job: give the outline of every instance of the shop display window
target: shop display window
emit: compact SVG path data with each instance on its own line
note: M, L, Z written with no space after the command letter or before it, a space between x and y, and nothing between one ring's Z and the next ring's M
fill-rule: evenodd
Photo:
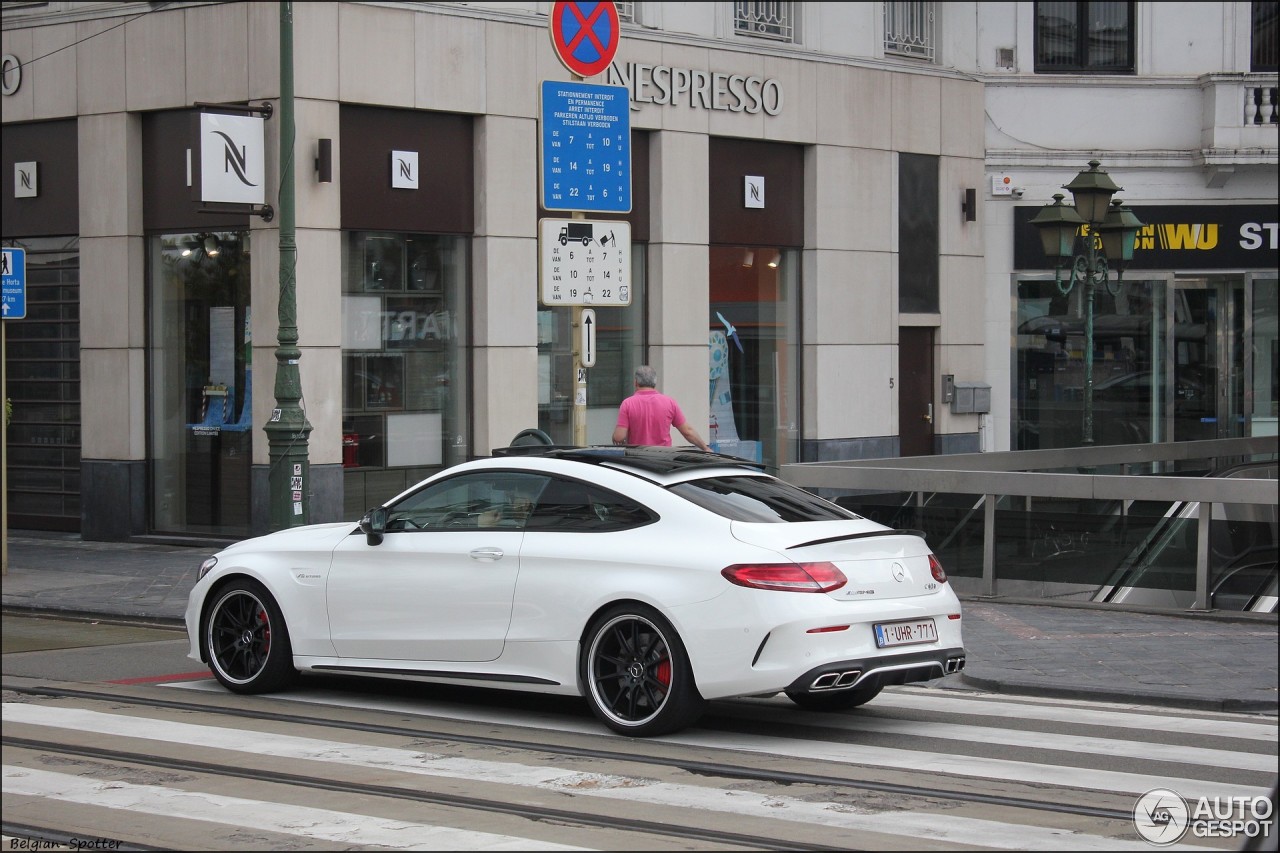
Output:
M216 231L155 235L149 240L150 294L148 368L150 394L149 427L152 527L158 531L241 536L249 533L249 480L252 457L252 342L250 332L250 235L248 231Z
M699 429L713 450L774 467L799 460L798 406L799 366L795 342L800 340L799 311L800 251L783 247L749 246L712 246L710 252L710 309L708 319L708 379L709 423L706 430Z
M343 460L347 515L356 515L443 466L466 460L469 448L467 330L468 239L462 237L379 232L349 231L344 244L343 343Z

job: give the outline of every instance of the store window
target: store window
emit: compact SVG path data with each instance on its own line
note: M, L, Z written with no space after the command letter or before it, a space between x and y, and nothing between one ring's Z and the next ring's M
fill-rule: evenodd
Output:
M800 250L766 246L710 247L709 382L710 417L706 439L714 451L761 462L771 469L785 463L799 461L798 423Z
M1037 73L1133 73L1135 69L1134 56L1134 4L1130 2L1036 2L1035 7L1035 69Z
M1248 407L1246 414L1250 427L1248 435L1278 435L1280 424L1280 342L1277 319L1280 314L1280 284L1273 274L1259 274L1249 281L1250 307L1248 319L1250 341L1245 353L1248 362L1246 399Z
M633 243L631 249L631 302L627 307L591 306L595 313L597 354L595 365L586 370L587 381L586 444L610 444L619 404L633 391L632 381L635 368L645 362L645 342L646 244ZM540 307L538 311L538 427L558 445L574 445L573 414L575 387L572 356L582 336L572 326L572 309L568 307Z
M81 445L79 297L79 238L73 237L36 237L5 241L5 245L26 249L26 316L22 321L6 322L6 393L12 409L6 444L7 486L5 505L10 526L28 529L81 530L80 473Z
M467 300L469 242L465 237L370 231L349 231L344 247L343 342L343 452L345 512L354 517L436 471L467 459L470 444Z
M1165 355L1166 284L1162 281L1124 280L1113 293L1106 287L1096 288L1093 339L1093 417L1094 445L1169 441L1169 418L1176 403L1180 415L1205 402L1199 387L1183 376L1173 388ZM1085 288L1077 285L1064 295L1054 280L1027 279L1017 284L1015 431L1013 448L1019 450L1081 446L1084 424L1086 321Z
M250 235L247 230L174 233L152 236L149 241L150 283L150 344L148 365L151 394L149 425L153 526L156 531L238 536L249 534L249 482L252 453L252 380L250 321Z

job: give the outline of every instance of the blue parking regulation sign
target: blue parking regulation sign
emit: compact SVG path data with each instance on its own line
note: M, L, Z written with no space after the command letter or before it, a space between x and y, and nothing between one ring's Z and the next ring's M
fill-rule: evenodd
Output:
M624 87L575 82L543 81L541 94L540 153L541 203L544 210L620 213L630 213L632 202L629 91Z
M5 320L14 319L23 319L26 315L26 294L25 249L4 247L3 257L0 261L0 273L2 273L2 289L0 289L0 314Z

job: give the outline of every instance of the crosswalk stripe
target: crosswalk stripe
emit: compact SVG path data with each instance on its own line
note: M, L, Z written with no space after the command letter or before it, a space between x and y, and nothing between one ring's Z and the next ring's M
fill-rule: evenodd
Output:
M1107 757L1194 764L1203 766L1272 772L1276 766L1276 756L1151 742L1083 736L1008 728L981 727L958 723L934 723L899 719L851 718L832 718L828 715L823 718L823 727L912 737L916 739L928 738L990 744L1031 749L1041 749Z
M858 814L831 808L831 804L737 790L722 789L513 763L451 758L424 752L159 720L137 718L80 709L6 703L3 711L6 721L238 751L291 759L304 759L425 775L530 787L592 797L619 798L670 807L694 808L776 820L798 821L854 831L927 838L975 846L1052 849L1064 846L1079 850L1148 849L1140 842L1128 847L1116 839L1054 829L951 816L940 824L935 815L913 812Z
M879 747L865 744L847 744L751 734L743 736L700 729L691 729L662 739L694 746L772 754L902 770L927 771L1131 794L1136 796L1158 787L1173 787L1185 796L1254 796L1260 792L1258 788L1203 779L1181 778L1080 767L951 754L922 750ZM376 698L323 691L282 693L278 698L290 701L428 716L441 716L432 712L430 700ZM523 714L509 711L468 707L464 715L468 721L607 736L594 721L577 722L556 714ZM1040 733L1039 747L1052 749L1058 734ZM856 729L863 717L847 724ZM1141 741L1130 751L1142 748ZM1266 769L1275 768L1273 759Z
M1280 737L1274 720L1258 723L1231 719L1153 714L1128 710L1121 706L1101 709L1087 705L1063 704L1060 699L1042 704L1021 696L1017 702L955 696L937 692L899 691L885 691L867 709L896 708L923 711L935 711L966 715L995 716L1005 718L1012 716L1029 721L1060 722L1120 728L1130 728L1276 742Z
M491 833L420 824L339 811L109 780L96 779L17 766L3 765L3 790L6 797L21 795L137 813L209 822L363 847L384 846L397 849L451 851L473 849L506 850L577 850L581 848Z

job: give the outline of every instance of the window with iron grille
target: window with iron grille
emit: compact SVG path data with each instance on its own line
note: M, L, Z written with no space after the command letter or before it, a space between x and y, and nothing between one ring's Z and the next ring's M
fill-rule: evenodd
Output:
M795 42L796 3L791 2L735 2L734 32L788 42Z
M1134 54L1134 2L1036 2L1035 7L1035 72L1040 73L1133 73L1135 69Z
M1251 70L1255 72L1275 72L1278 68L1278 37L1277 25L1280 20L1280 4L1273 2L1252 2L1252 17Z
M635 2L615 2L615 6L617 11L618 17L620 21L634 23L635 21Z
M935 61L935 28L936 2L886 2L884 18L885 31L884 45L886 53Z

